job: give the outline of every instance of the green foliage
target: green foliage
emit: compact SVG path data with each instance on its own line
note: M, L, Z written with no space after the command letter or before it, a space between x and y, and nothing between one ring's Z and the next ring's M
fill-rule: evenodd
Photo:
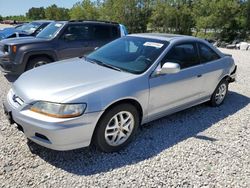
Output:
M3 18L0 14L0 22L1 20L2 22Z
M46 19L53 20L68 20L69 18L69 10L65 8L62 8L58 7L54 4L55 5L52 5L46 8L45 11L45 15Z
M147 26L152 9L151 10L151 5L153 1L147 0L126 0L128 1L120 0L104 0L102 4L101 5L100 11L101 15L101 19L108 20L116 21L117 22L122 23L128 27L129 32L133 33L142 32L146 32L147 30Z
M18 21L24 22L29 21L26 16L22 15L16 15L14 16L9 16L3 17L3 20L12 20L15 21L13 20Z
M157 1L157 2L152 13L150 20L150 27L154 30L162 32L166 32L190 35L194 22L192 15L191 7L192 5L191 1L187 1L187 4L183 1L173 1L169 0L171 1Z
M81 2L77 2L79 3L74 4L70 11L70 18L73 19L80 19L91 20L98 19L99 17L99 12L97 7L96 4L89 0L84 0Z
M164 32L199 36L205 38L219 38L226 41L231 41L237 38L245 38L249 37L250 31L250 0L80 0L70 9L61 8L54 5L44 8L43 7L37 8L32 7L25 16L16 16L6 17L3 19L10 19L20 21L43 19L62 20L74 19L97 20L106 20L115 21L124 24L128 29L130 33L149 32Z
M250 32L250 0L247 0L246 5L245 13L244 14L246 17L246 24L245 25L248 32Z
M26 14L27 17L32 20L36 20L45 19L45 11L44 7L37 8L33 7L31 8L30 8Z

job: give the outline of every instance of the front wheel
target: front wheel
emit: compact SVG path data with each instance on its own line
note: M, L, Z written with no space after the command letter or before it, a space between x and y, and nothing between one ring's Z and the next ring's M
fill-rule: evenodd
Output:
M228 81L225 79L223 79L218 85L215 90L211 97L210 102L211 106L216 107L216 106L220 106L223 102L227 94L228 90Z
M37 67L50 63L51 61L49 58L45 57L36 57L38 58L34 58L29 61L27 66L26 70L30 70Z
M114 107L105 113L103 117L100 120L97 126L97 129L95 133L95 143L97 147L101 150L105 152L113 152L118 151L126 146L131 140L135 134L136 131L139 125L139 114L137 110L133 105L129 104L121 104L119 105Z

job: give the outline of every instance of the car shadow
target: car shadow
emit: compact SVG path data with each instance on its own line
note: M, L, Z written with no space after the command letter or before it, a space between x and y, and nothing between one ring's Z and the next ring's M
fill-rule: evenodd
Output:
M63 152L51 150L38 145L30 141L28 143L31 151L36 154L42 159L54 166L62 169L70 173L87 176L102 172L106 172L114 169L140 162L155 156L161 152L182 141L192 137L203 140L207 142L215 142L220 138L213 138L205 136L201 132L212 126L216 123L225 118L234 114L238 111L246 106L250 103L250 98L235 92L229 92L227 98L222 106L213 108L205 104L202 104L160 119L152 122L138 131L137 137L133 141L128 147L121 151L116 153L103 153L92 147Z
M12 83L16 81L19 76L20 75L8 74L4 74L5 78L9 81L8 82Z

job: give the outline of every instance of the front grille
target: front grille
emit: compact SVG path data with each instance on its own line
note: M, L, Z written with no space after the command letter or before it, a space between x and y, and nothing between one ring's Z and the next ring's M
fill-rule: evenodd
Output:
M20 105L21 106L22 106L24 102L21 98L14 94L12 97L13 102L14 102Z
M24 100L22 98L15 94L16 93L12 90L14 89L11 89L8 94L8 101L16 108L21 107L19 106L23 106L24 102Z

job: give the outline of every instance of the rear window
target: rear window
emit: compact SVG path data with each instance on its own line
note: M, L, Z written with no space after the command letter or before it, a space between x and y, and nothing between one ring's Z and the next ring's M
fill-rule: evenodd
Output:
M112 25L103 25L99 24L97 25L93 25L93 38L99 40L104 40L115 39L119 37L119 31L118 26Z
M204 63L216 60L220 58L220 57L216 52L206 45L201 43L199 43L199 45L200 59L201 63Z

